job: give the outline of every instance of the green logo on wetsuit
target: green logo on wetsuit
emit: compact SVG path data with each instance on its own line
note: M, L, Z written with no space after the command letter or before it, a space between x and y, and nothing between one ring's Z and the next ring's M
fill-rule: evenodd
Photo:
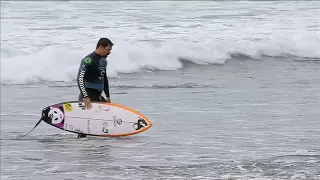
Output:
M88 57L84 59L84 62L87 64L91 64L92 63L92 59Z

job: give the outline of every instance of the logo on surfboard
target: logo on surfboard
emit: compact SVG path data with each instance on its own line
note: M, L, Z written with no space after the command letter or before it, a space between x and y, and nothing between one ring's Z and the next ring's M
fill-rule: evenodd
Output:
M108 131L107 127L102 127L102 132L104 133L108 133Z
M70 112L74 109L73 108L71 104L69 103L65 103L67 104L63 104L63 107L65 111Z
M44 121L54 126L61 128L63 128L64 124L65 117L64 114L62 106L58 107L60 108L56 107L51 107L45 110L46 112L45 111L46 116L44 116Z
M136 130L138 130L148 125L148 124L143 118L139 117L138 122L133 124L133 128Z
M108 123L106 122L103 123L102 132L104 133L108 133L108 127L107 129Z
M120 125L122 124L122 119L116 117L116 115L114 115L113 118L113 122L114 128L117 124Z
M85 110L86 109L83 103L79 102L78 105L82 110Z
M110 110L110 106L102 104L100 104L99 107L100 110L105 111L109 111Z

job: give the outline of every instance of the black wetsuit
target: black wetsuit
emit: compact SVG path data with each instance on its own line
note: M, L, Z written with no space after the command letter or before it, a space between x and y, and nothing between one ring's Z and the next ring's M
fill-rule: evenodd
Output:
M80 65L77 77L77 83L80 90L79 101L83 101L83 98L88 97L89 97L91 101L101 101L105 102L106 101L102 94L103 90L105 93L107 98L111 97L110 96L109 91L109 86L108 79L106 73L106 69L107 63L106 58L103 57L99 55L95 52L93 52L84 58L83 58Z
M78 72L77 79L77 83L80 90L79 101L83 101L83 98L88 97L89 97L91 101L95 101L106 102L106 99L102 96L102 92L104 91L106 95L107 99L108 98L110 97L109 90L109 86L108 79L106 73L106 69L107 63L106 58L102 57L93 51L92 53L88 55L84 58L82 59ZM78 137L86 137L86 135L80 133L79 132Z

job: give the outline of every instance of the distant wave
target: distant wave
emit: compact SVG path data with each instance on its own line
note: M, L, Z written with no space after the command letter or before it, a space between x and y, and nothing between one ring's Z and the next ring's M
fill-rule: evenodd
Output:
M207 65L223 64L229 60L248 60L263 59L267 57L282 60L317 63L320 62L320 52L317 47L320 45L320 37L315 34L305 34L290 40L290 36L283 38L274 37L267 40L249 40L245 39L223 40L210 41L194 43L187 43L183 45L179 42L161 42L164 44L155 46L152 42L141 42L138 47L130 44L118 42L112 53L108 59L108 77L116 77L120 73L138 73L144 70L159 71L169 70L174 71L181 69L201 65L209 66ZM29 54L17 55L5 49L1 55L1 84L23 84L60 81L67 82L74 82L79 65L80 60L87 54L93 51L89 48L67 47L56 45L47 46L37 51L30 52Z
M186 88L203 88L214 87L211 85L200 85L196 83L183 83L181 84L159 84L139 85L140 84L124 85L114 84L111 86L112 88L127 89L137 89L141 88L146 89L168 89L181 88L185 89ZM47 87L54 87L61 88L65 87L67 88L72 87L76 87L76 85L50 85Z
M116 85L112 87L127 89L132 88L141 88L158 89L166 89L181 88L185 89L186 88L203 88L210 87L210 85L199 85L195 83L181 83L183 84L169 85Z

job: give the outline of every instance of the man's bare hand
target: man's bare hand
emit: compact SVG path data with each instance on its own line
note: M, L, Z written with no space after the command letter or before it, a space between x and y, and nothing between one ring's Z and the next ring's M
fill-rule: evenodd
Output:
M106 101L107 103L111 103L111 102L110 98L107 98Z
M91 109L92 107L91 101L89 97L84 98L83 100L85 104L86 109Z

